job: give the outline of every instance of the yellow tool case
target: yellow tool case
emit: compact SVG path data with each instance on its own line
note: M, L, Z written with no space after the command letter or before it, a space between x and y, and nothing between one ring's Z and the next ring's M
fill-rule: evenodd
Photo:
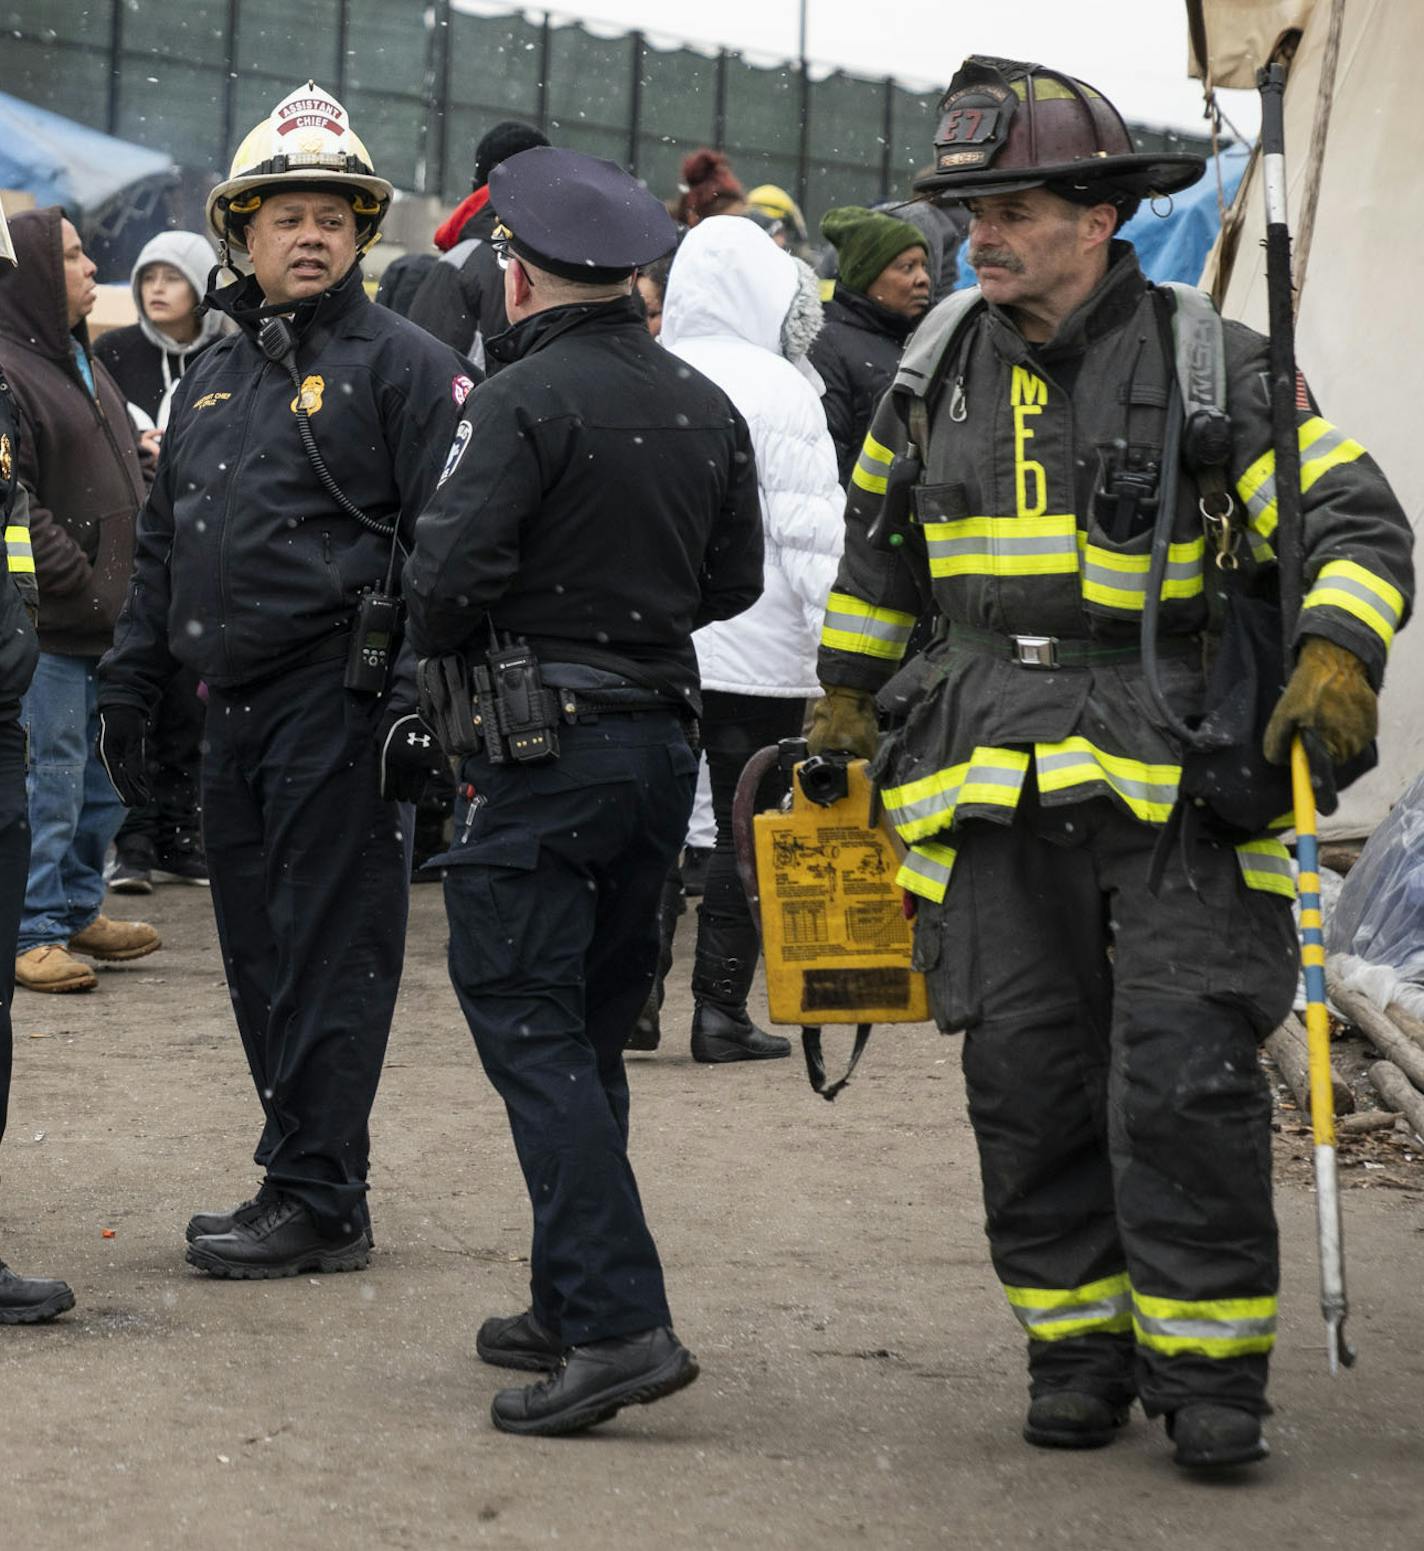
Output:
M865 759L843 762L813 761L794 765L790 809L757 813L754 818L755 866L770 1017L774 1023L807 1025L923 1022L929 1018L924 977L910 969L911 926L902 909L902 892L894 882L901 860L891 829L879 814L872 820L872 787ZM821 797L836 795L829 804L807 797L801 777L803 769L822 777L812 785Z

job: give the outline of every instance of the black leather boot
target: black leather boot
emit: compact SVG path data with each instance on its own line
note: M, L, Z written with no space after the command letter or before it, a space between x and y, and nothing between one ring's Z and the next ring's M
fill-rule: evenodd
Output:
M1187 1469L1213 1469L1254 1463L1268 1457L1269 1449L1261 1434L1261 1418L1254 1413L1228 1405L1202 1401L1189 1403L1166 1417L1166 1429L1175 1446L1174 1463Z
M484 1321L477 1334L476 1351L481 1360L491 1365L535 1372L553 1372L560 1366L561 1347L557 1338L538 1321L531 1309L514 1316L494 1317Z
M45 1322L74 1307L75 1299L71 1288L63 1281L25 1277L13 1271L0 1261L0 1325L32 1324Z
M1130 1407L1115 1406L1095 1395L1067 1390L1053 1392L1032 1398L1023 1430L1024 1439L1035 1446L1048 1448L1085 1449L1102 1447L1112 1442L1118 1431L1127 1423Z
M693 1060L704 1063L780 1058L790 1055L790 1041L761 1030L751 1021L745 1005L754 975L758 948L754 924L710 915L704 906L698 911L698 934L692 986L695 1002L691 1041Z
M239 1279L271 1279L313 1272L336 1272L363 1269L369 1264L370 1244L364 1227L333 1238L324 1233L307 1207L295 1197L279 1195L264 1204L259 1212L221 1234L196 1237L186 1251L187 1262L216 1277Z
M666 1326L633 1335L572 1347L555 1375L528 1388L499 1390L490 1410L495 1426L505 1432L554 1436L578 1432L607 1420L624 1406L650 1403L691 1384L700 1372L695 1358Z
M673 960L673 948L678 918L685 910L680 870L675 866L664 881L660 898L658 915L659 957L655 982L624 1047L629 1050L652 1051L659 1047L661 1035L660 1012L665 996L665 980Z
M185 1232L186 1242L191 1243L198 1238L228 1234L241 1224L254 1220L275 1199L277 1192L265 1181L256 1196L240 1204L226 1213L197 1213L189 1220ZM363 1199L361 1210L361 1221L366 1231L368 1246L374 1249L374 1237L370 1220L369 1208Z

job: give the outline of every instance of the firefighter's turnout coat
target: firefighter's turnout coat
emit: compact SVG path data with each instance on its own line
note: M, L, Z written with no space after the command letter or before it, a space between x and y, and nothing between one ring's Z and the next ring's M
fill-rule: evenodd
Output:
M980 303L951 330L952 296L920 326L852 472L846 550L826 616L819 670L823 684L859 687L903 706L894 675L918 619L931 607L942 618L933 645L904 675L917 689L877 756L886 809L909 849L899 882L921 897L914 948L939 1026L964 1032L963 1073L981 1161L991 1255L1011 1306L1026 1330L1033 1393L1067 1389L1168 1414L1197 1399L1261 1412L1275 1328L1278 1258L1270 1179L1270 1100L1256 1044L1289 1010L1297 977L1290 856L1271 832L1244 837L1193 824L1158 845L1177 799L1182 753L1148 690L1137 654L1174 361L1166 306L1119 243L1103 283L1047 344L1029 346L1004 313ZM1360 444L1317 414L1302 383L1297 414L1305 514L1306 593L1299 626L1350 649L1378 685L1412 591L1410 529L1382 474ZM1228 321L1220 340L1233 442L1227 477L1248 524L1236 533L1245 585L1272 594L1277 515L1264 339ZM1162 691L1179 718L1202 710L1216 535L1205 531L1195 480L1182 471L1160 608ZM898 548L869 541L895 458L914 440L924 464Z
M1138 637L1149 569L1150 518L1126 542L1109 537L1092 496L1113 460L1140 471L1160 462L1172 359L1160 305L1127 244L1114 243L1113 261L1100 287L1046 345L1030 346L1004 314L987 304L963 324L928 393L931 430L906 542L884 553L867 542L893 460L907 446L910 389L925 394L914 365L935 353L936 313L920 326L895 386L880 405L851 476L845 554L826 618L818 667L822 683L879 691L899 665L917 619L930 602L945 620L987 631L1133 644ZM1011 819L1032 764L1042 802L1050 807L1104 795L1145 825L1163 824L1175 803L1181 752L1154 709L1136 662L1077 672L1033 672L977 652L939 654L924 698L884 759L885 806L910 850L901 885L932 900L943 900L953 863L952 829L967 818ZM1411 528L1379 468L1360 443L1323 418L1302 392L1297 413L1305 515L1306 595L1299 630L1330 638L1359 656L1378 688L1392 639L1407 615L1412 586ZM1229 481L1250 522L1246 570L1273 567L1276 506L1265 338L1229 320L1223 324L1228 407L1234 433ZM1203 569L1211 563L1193 479L1183 476L1161 610L1163 635L1192 636L1208 624ZM1291 896L1289 859L1277 841L1263 840L1242 848L1242 866L1251 885ZM1204 681L1199 658L1173 656L1162 665L1166 693L1180 713L1198 710Z

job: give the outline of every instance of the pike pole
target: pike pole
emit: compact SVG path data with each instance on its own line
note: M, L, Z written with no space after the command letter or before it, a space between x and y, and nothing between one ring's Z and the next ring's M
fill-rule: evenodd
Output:
M1295 358L1290 235L1287 210L1283 104L1286 67L1275 62L1257 74L1262 104L1261 142L1266 214L1266 244L1272 424L1278 521L1277 544L1287 677L1294 662L1296 628L1303 595L1304 545L1297 418L1298 377ZM1298 858L1302 955L1307 996L1306 1019L1308 1042L1322 1313L1326 1325L1328 1362L1332 1376L1356 1359L1344 1333L1347 1311L1342 1218L1337 1169L1334 1103L1330 1075L1329 1019L1326 1005L1325 958L1319 875L1316 805L1306 747L1298 733L1292 741L1291 773Z

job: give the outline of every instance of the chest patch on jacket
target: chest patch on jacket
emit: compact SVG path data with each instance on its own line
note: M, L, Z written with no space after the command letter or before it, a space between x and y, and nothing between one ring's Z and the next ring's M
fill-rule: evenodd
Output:
M8 484L12 477L13 471L13 454L9 434L2 434L0 438L0 482Z
M1046 381L1028 369L1017 365L1011 369L1010 404L1013 416L1016 513L1018 517L1038 517L1047 513L1049 502L1047 476L1042 464L1029 456L1034 435L1033 419L1041 414L1047 401L1048 391Z
M195 412L214 407L224 401L228 400L232 395L228 392L213 392L205 395L196 400L192 407Z

